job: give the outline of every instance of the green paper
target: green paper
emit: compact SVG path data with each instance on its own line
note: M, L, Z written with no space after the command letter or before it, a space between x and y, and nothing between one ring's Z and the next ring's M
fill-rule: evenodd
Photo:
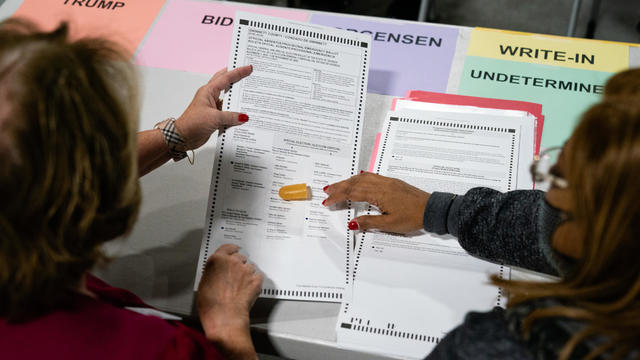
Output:
M467 55L457 94L533 102L542 104L542 111L545 118L541 144L542 148L561 145L569 138L582 113L601 99L602 88L607 80L614 73L593 71L546 65L523 63L472 56ZM484 79L485 72L489 74L489 78ZM494 80L490 80L490 75L494 75ZM474 76L479 78L472 78L472 70ZM533 80L537 78L542 80Z

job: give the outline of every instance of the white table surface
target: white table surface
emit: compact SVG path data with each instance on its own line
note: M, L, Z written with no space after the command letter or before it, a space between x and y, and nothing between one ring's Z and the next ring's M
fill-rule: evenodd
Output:
M105 248L113 259L107 266L96 268L94 273L114 286L125 288L135 293L148 303L162 310L184 315L192 314L194 294L193 285L202 236L216 141L215 136L196 152L195 166L185 161L168 163L142 178L143 201L138 221L129 238L112 241ZM340 348L336 343L336 322L340 305L335 303L322 303L264 299L259 299L252 313L253 333L258 350L274 350L282 356L289 358L320 359L385 359L390 358ZM149 129L157 122L171 116L178 117L189 103L198 87L205 83L211 75L146 67L138 67L142 80L142 106L140 129ZM367 94L360 161L360 169L367 169L374 139L390 106L392 97L374 94ZM472 28L458 27L460 31L447 88L447 93L456 93ZM21 0L0 0L0 19L8 17L21 5ZM640 67L640 48L630 48L629 63Z

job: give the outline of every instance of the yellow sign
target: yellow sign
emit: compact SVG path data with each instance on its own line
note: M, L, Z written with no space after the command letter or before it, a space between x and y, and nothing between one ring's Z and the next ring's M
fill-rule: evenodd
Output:
M532 63L606 72L616 72L628 68L629 64L629 48L631 44L571 38L566 37L526 33L480 28L475 28L472 32L467 55L528 63Z

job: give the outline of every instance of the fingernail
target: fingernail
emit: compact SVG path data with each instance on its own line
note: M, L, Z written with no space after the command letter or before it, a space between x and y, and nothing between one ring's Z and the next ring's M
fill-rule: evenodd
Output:
M248 121L249 119L248 115L244 114L240 114L238 117L238 121L243 122L243 123Z
M329 185L327 185L323 187L323 191L326 192L326 191L329 187Z
M322 205L325 206L326 206L326 202L327 200L326 199L322 201Z
M359 227L358 223L354 220L353 220L348 223L348 229L351 230L358 230L359 228Z

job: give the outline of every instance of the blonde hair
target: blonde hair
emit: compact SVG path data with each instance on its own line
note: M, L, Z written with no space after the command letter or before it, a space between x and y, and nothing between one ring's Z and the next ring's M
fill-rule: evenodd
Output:
M10 20L0 24L0 103L5 111L0 111L0 154L7 154L0 161L0 289L0 316L12 321L23 321L69 304L78 288L83 274L102 258L101 244L128 232L135 222L141 198L136 158L136 137L138 102L134 70L117 45L101 39L69 40L67 24L62 24L52 32L41 32L25 21Z
M577 262L573 271L558 282L550 283L519 281L505 281L494 277L494 283L506 289L511 295L509 307L535 299L550 297L558 299L566 305L535 310L523 320L523 332L530 332L533 322L558 316L585 322L585 328L571 337L560 353L560 359L568 359L578 344L591 338L600 337L607 340L590 352L585 359L593 359L601 355L607 355L614 359L624 358L637 349L640 332L640 240L640 123L640 105L635 97L619 98L610 97L589 109L583 116L567 145L567 173L573 205L572 219L584 235L584 254Z

